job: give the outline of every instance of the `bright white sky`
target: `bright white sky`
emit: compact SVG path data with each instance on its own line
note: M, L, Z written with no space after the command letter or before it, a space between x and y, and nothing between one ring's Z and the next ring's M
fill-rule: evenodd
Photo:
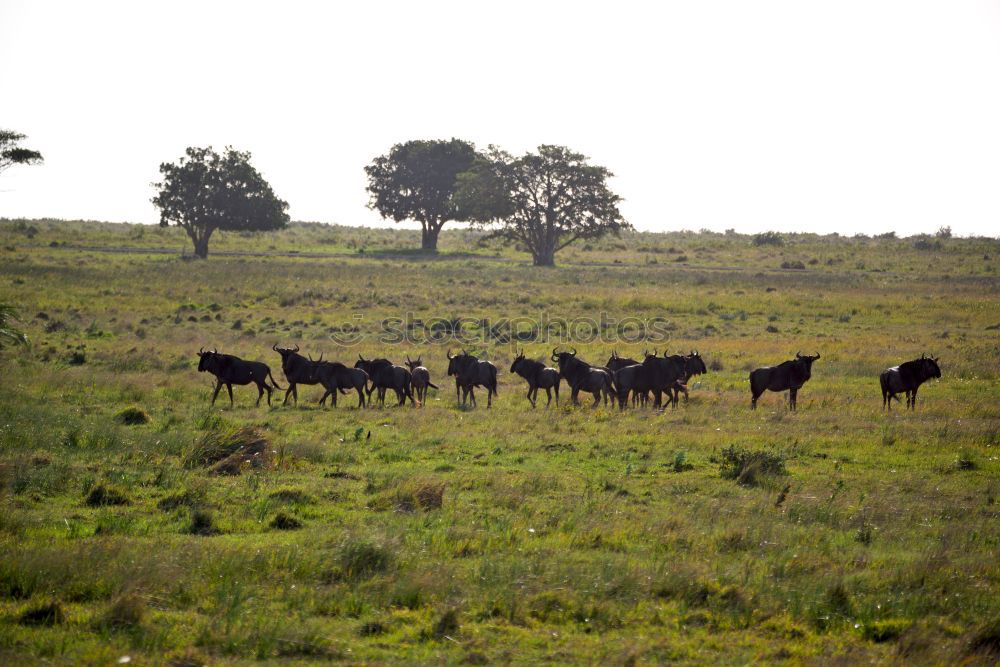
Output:
M0 216L52 217L155 222L158 215L149 201L159 162L176 160L188 145L234 146L254 153L254 163L289 205L292 219L378 225L379 215L366 209L364 166L395 143L414 138L460 138L522 152L543 143L565 144L616 172L611 186L626 199L622 212L642 230L708 229L920 233L949 224L957 234L1000 235L1000 2L984 0L762 0L639 2L379 2L67 2L0 0L0 126L29 134L27 146L44 152L45 166L11 168L0 177Z

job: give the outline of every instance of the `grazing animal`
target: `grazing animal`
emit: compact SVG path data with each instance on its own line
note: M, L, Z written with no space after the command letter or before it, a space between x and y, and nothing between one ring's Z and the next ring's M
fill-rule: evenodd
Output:
M909 361L883 371L880 376L880 382L883 399L883 408L891 410L891 399L899 400L897 393L906 393L906 408L915 409L917 392L921 384L930 379L942 377L938 362L939 358L922 355L920 359Z
M287 404L290 395L294 398L295 405L297 402L297 385L315 385L320 383L315 373L317 366L322 360L322 354L317 362L298 354L299 346L297 345L293 348L279 348L276 344L272 346L272 350L280 354L282 359L282 370L289 384L284 398L283 405Z
M428 369L422 365L421 356L416 360L410 360L407 354L406 365L410 369L411 377L411 383L416 395L418 401L422 406L426 399L428 388L440 389L430 381L430 374Z
M616 372L624 368L641 363L635 359L618 356L617 351L613 350L612 354L605 366L612 372L613 380ZM646 390L637 390L632 393L632 403L634 407L640 404L645 405L649 397L648 389ZM617 388L617 381L614 386Z
M198 371L212 373L217 380L211 403L213 407L222 386L226 386L232 406L233 402L232 384L245 385L252 383L257 385L259 393L256 404L258 407L265 390L267 393L268 405L271 404L272 387L266 382L268 378L273 385L273 389L282 389L274 379L268 366L262 362L246 361L236 356L218 353L215 349L209 352L200 349L198 353L200 358Z
M527 381L529 386L527 397L533 408L537 406L537 395L540 388L545 390L547 394L547 407L551 404L553 388L555 390L556 404L559 405L559 385L561 380L559 371L554 368L547 367L542 363L534 360L526 359L522 350L514 360L510 368L510 372L518 374Z
M408 397L412 404L416 405L411 389L411 373L407 368L395 365L389 360L382 358L366 360L359 353L359 358L354 367L366 371L372 383L367 392L369 396L369 405L371 393L378 388L378 398L380 405L384 405L386 389L393 389L396 394L398 401L397 407L405 404Z
M672 358L679 361L682 365L682 375L672 388L672 398L673 406L676 407L679 401L679 394L683 391L685 403L689 399L687 384L691 377L701 374L707 373L707 368L699 354L696 350L687 355L672 355Z
M595 367L577 357L577 352L574 347L573 352L556 352L557 348L553 348L551 359L558 364L560 375L565 378L571 389L571 397L574 404L579 405L578 395L581 390L594 395L594 408L600 404L602 396L606 405L614 395L614 387L611 373L607 368Z
M620 410L624 410L631 392L634 407L640 398L644 404L652 385L650 378L649 368L643 364L636 363L620 368L613 373L613 384L616 390L617 397Z
M752 371L749 376L752 395L751 409L755 409L758 398L768 389L775 392L789 390L789 406L792 411L797 410L797 392L811 376L811 365L820 358L819 354L812 356L797 353L795 359L786 361L776 366L759 368Z
M479 359L463 350L461 355L451 355L450 349L445 353L449 361L448 376L454 376L456 383L456 400L461 389L461 404L465 406L467 398L473 407L477 405L474 391L474 387L478 386L485 387L488 393L488 409L492 404L492 396L498 396L497 381L497 370L494 364L488 361Z
M684 363L675 357L659 357L655 349L653 354L646 354L643 363L647 370L647 379L654 396L654 408L660 408L662 403L662 396L665 392L669 402L673 402L673 392L677 384L681 380L684 370Z
M364 407L366 403L365 391L370 377L364 370L356 368L350 368L339 362L317 362L316 375L320 383L326 391L319 401L319 405L324 405L327 396L331 396L332 407L337 407L337 389L346 394L351 387L357 391L359 401L358 408Z

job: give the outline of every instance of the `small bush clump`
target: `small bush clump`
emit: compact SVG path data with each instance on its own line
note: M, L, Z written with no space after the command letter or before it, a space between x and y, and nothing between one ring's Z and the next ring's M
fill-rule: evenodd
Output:
M219 534L219 530L215 525L213 514L205 510L196 510L191 513L191 520L187 532L194 535L209 536Z
M303 525L302 521L293 516L280 511L272 520L269 525L271 528L279 530L293 530L301 528Z
M143 409L136 407L130 407L121 411L115 415L115 420L124 425L141 425L149 423L151 420L150 416Z
M128 505L130 501L124 493L112 487L99 484L91 489L87 495L85 500L85 504L91 507L95 507L119 505Z
M784 245L784 238L777 232L769 231L764 233L756 234L751 241L754 246L763 246L767 245L776 246L780 246Z
M726 479L733 479L743 486L755 486L761 483L762 478L787 474L784 457L777 453L765 450L750 450L734 445L722 450L720 464L720 476Z
M785 269L804 270L806 268L803 262L796 260L794 261L783 261L780 268Z

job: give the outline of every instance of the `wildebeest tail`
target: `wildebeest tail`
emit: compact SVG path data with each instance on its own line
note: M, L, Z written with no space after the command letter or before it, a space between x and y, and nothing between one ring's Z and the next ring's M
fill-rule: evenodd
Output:
M494 395L498 396L497 368L491 366L490 371L492 382L492 390Z
M427 386L435 389L439 389L439 387L433 383L428 381Z
M279 390L283 390L284 389L280 386L278 384L274 379L272 374L270 368L268 368L268 377L275 388Z

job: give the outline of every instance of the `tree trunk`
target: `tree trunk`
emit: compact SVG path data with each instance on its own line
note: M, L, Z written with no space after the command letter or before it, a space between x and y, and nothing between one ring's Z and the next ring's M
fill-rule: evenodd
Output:
M422 226L422 249L425 250L436 251L438 237L441 227L430 224L426 224Z
M194 255L199 258L206 259L208 255L208 238L206 237L194 239Z
M550 246L532 250L534 266L555 266L554 257L555 252L554 247Z

